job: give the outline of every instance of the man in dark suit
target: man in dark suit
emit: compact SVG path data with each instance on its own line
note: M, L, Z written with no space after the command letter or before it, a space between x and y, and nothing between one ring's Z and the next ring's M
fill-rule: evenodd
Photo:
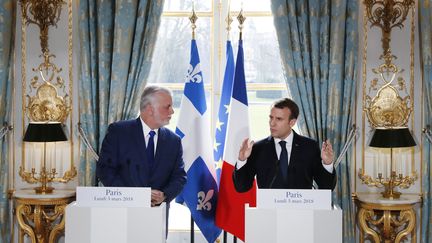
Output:
M271 136L270 136L255 143L247 138L243 141L233 175L234 186L238 192L244 192L250 189L256 176L258 188L312 189L314 180L320 189L334 189L336 182L336 174L333 167L333 152L331 144L327 141L323 143L321 153L317 142L309 138L299 135L292 130L299 114L299 109L295 102L290 99L286 98L275 102L272 106L269 118Z
M102 146L99 160L97 166L96 174L104 186L127 187L151 187L151 200L152 206L158 205L163 202L167 202L167 210L169 207L169 202L173 199L181 192L186 181L186 173L184 169L184 164L182 156L183 152L180 138L174 133L163 126L168 124L173 112L171 92L167 89L155 86L147 86L142 93L140 103L140 115L137 119L117 122L111 124L105 137Z

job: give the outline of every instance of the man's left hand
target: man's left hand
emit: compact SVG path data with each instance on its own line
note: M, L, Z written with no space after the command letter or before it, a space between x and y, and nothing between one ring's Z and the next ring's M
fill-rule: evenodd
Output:
M165 199L165 197L164 192L157 190L151 190L151 206L157 206L161 204Z
M332 163L333 163L334 156L332 146L329 141L330 140L327 140L324 142L323 143L321 151L321 157L324 164L328 165Z

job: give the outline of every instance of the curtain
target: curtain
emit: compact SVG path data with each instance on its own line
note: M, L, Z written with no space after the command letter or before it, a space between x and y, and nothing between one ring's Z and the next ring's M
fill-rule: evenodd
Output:
M0 6L0 14L1 18L0 23L0 95L0 127L10 124L12 105L12 85L13 81L12 77L13 67L13 47L14 39L15 17L15 1L11 0L4 0ZM10 242L11 223L10 220L11 205L8 197L9 183L9 160L10 160L8 151L9 137L7 134L0 140L0 205L0 242Z
M300 115L298 123L301 133L317 140L320 144L327 139L332 143L336 158L347 140L353 121L356 86L358 41L358 0L275 0L271 3L287 87L294 101L299 105ZM333 196L336 204L340 205L343 210L343 242L354 242L355 222L355 210L351 198L351 179L350 175L354 172L350 154L336 168L338 176L338 183Z
M419 15L418 22L419 20L420 48L420 54L423 84L424 109L424 119L423 124L428 125L432 127L432 34L431 30L432 20L432 2L429 0L419 0ZM422 233L421 238L421 242L432 242L432 220L431 209L432 205L431 200L431 193L432 183L431 179L432 171L430 164L432 160L432 152L431 154L432 145L427 140L423 138L422 142L424 145L422 163L422 170L421 174L422 178L423 197L422 213L421 217L422 221L421 231Z
M79 101L80 123L92 147L98 152L107 128L109 124L115 121L134 118L138 116L140 94L144 88L149 71L161 15L163 7L163 0L81 0L79 4L79 29L80 51L79 76L80 93ZM90 155L88 150L83 144L80 149L79 185L95 185L95 161Z

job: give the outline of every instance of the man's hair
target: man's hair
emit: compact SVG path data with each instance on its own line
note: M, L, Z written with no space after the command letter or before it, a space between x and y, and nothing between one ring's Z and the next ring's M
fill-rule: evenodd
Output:
M297 119L299 114L299 108L296 103L292 100L288 98L284 98L279 100L278 100L273 103L273 107L281 109L288 108L291 112L291 114L289 118L290 120L293 119Z
M140 110L144 110L146 106L150 104L153 105L154 105L154 95L158 92L164 92L170 95L172 95L170 90L164 87L162 87L154 85L148 85L150 86L146 86L141 95L140 104Z

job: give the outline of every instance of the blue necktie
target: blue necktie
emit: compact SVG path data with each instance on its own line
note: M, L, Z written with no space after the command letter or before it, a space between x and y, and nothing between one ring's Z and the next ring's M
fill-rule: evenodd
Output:
M154 151L155 151L154 146L154 141L155 131L151 130L149 133L149 138L146 150L148 161L150 168L153 168L155 162Z
M282 174L285 180L287 179L288 165L288 155L286 147L286 141L281 140L279 143L281 147L281 151L279 163L279 167Z

